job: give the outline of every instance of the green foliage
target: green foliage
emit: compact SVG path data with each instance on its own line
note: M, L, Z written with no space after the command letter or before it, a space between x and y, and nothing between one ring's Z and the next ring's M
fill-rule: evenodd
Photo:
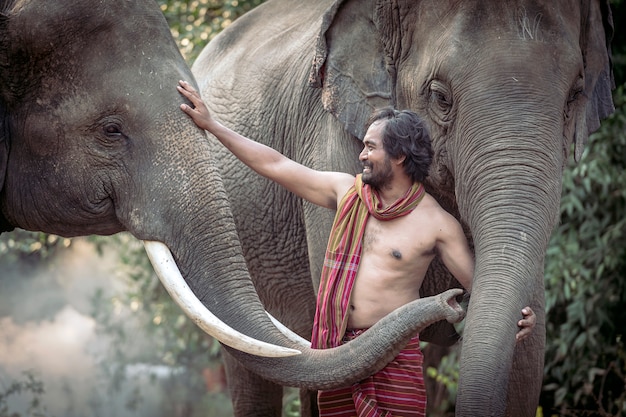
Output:
M70 246L71 240L39 232L31 232L20 229L17 229L13 232L0 235L0 260L4 261L8 263L18 261L36 263L55 255L60 248L64 248Z
M232 23L235 19L263 2L263 0L192 0L182 1L158 0L181 52L191 66L204 46L222 30Z
M626 352L624 348L626 313L626 282L624 278L626 271L626 168L626 93L622 85L614 94L617 112L603 123L601 130L591 137L581 161L577 164L572 163L564 174L560 224L554 234L546 258L546 278L547 344L544 389L542 400L545 409L553 409L561 415L584 415L591 410L606 417L626 413Z
M295 388L291 388L287 387L284 391L283 402L283 410L282 417L300 417L300 393L299 389Z
M41 397L45 392L43 384L35 375L32 371L27 371L23 373L24 377L20 380L15 380L5 387L0 383L0 417L47 417L46 407L41 402ZM30 398L26 414L21 414L13 412L9 409L8 400L12 397L26 397Z
M429 415L434 417L439 416L447 416L453 414L454 407L456 400L459 377L459 369L460 345L458 344L450 349L448 354L442 357L436 368L431 366L424 370L425 377L433 380L435 389L434 397L428 397L428 405L430 409Z

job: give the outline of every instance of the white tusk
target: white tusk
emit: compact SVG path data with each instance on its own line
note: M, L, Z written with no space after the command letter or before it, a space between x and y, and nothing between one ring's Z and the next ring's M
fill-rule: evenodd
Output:
M304 348L311 348L311 342L302 337L291 330L274 317L268 312L266 310L266 313L269 317L273 323L288 339Z
M169 294L185 313L191 319L205 332L227 345L244 352L259 356L270 357L283 357L296 355L302 353L297 350L283 347L260 341L238 332L227 325L209 311L198 299L183 278L167 246L161 242L151 241L143 241L146 251L156 273Z

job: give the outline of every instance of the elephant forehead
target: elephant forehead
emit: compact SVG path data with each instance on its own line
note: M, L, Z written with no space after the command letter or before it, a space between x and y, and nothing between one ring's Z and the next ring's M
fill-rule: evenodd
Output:
M420 4L412 20L417 35L415 39L428 39L429 42L435 40L428 34L436 34L439 39L455 40L460 43L467 42L471 44L482 41L491 33L495 36L528 40L550 42L563 38L578 39L581 19L580 8L568 1L557 0L551 1L519 1L503 6L498 1L473 1L455 2L453 6L447 2L438 2L434 5L428 2Z
M403 93L410 94L413 101L430 79L441 78L457 90L461 84L476 83L476 76L502 75L507 71L508 76L516 76L510 71L528 75L528 79L549 74L554 77L564 77L562 88L567 89L575 75L581 70L582 58L579 42L580 35L579 10L561 15L558 2L553 9L536 5L532 8L522 5L502 10L488 10L487 2L463 2L456 10L430 10L415 26L410 41L413 47L404 49L401 64L398 69L399 95L401 102ZM528 65L540 60L542 65ZM480 17L474 21L474 14Z
M5 24L8 49L13 61L18 60L24 61L31 66L52 66L56 68L79 66L89 54L100 54L101 72L106 60L110 62L119 59L120 54L106 55L116 51L134 51L136 58L149 49L160 49L163 44L167 50L173 44L167 24L157 4L152 1L141 0L136 2L107 0L99 1L81 1L62 0L53 2L40 1L14 2L6 7L7 12Z
M24 24L33 24L28 32L35 35L39 30L48 31L54 29L62 34L83 31L87 28L118 25L128 22L129 25L142 25L141 22L149 20L152 25L156 21L163 21L163 17L158 6L153 2L145 0L131 1L104 0L94 1L84 1L60 0L52 2L46 1L25 1L11 0L5 6L5 10L11 10L8 14L9 19Z

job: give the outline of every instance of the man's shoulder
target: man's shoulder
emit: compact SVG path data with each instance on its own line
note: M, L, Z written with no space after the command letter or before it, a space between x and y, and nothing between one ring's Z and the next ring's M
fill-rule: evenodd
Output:
M355 184L356 177L350 174L342 172L332 172L333 176L332 180L337 193L338 200L341 200Z
M425 193L425 194L422 200L415 210L415 216L421 218L431 225L436 227L451 223L458 223L455 217L443 208L432 195Z
M431 194L425 192L423 197L419 204L418 204L417 208L425 212L427 211L433 213L433 214L438 213L445 212L445 211Z
M341 201L345 198L349 191L355 184L355 176L347 173L341 172L326 172L330 175L328 179L330 186L334 189L335 197L335 201L336 207L339 207Z

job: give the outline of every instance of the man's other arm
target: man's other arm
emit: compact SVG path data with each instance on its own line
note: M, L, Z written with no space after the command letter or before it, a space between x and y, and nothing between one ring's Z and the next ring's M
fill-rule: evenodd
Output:
M438 239L437 247L444 264L455 277L467 290L471 292L472 283L474 271L474 259L472 255L464 233L461 226L453 216L446 212L443 215L440 228L440 239ZM536 323L536 316L531 308L529 306L522 308L522 319L517 324L520 329L516 335L516 341L520 341L526 338L531 334Z

